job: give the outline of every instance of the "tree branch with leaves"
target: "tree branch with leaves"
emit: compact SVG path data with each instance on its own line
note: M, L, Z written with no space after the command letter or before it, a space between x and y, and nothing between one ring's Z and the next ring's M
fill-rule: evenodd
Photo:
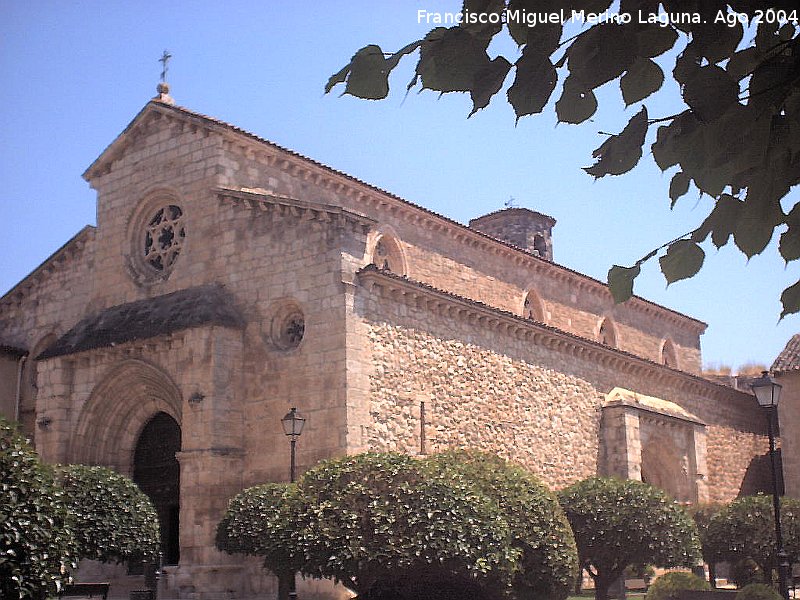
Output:
M764 251L777 229L781 230L779 252L786 264L800 259L800 209L797 204L785 209L782 203L800 180L800 41L797 24L800 12L794 0L620 0L618 5L606 0L464 0L461 14L474 16L451 28L438 27L396 52L387 53L375 44L360 49L346 66L328 80L325 92L344 84L344 93L367 99L383 99L389 94L389 75L403 58L419 51L415 73L407 88L469 93L474 104L469 116L488 106L513 71L513 79L505 94L518 119L543 112L561 83L555 110L559 122L578 124L589 120L599 108L595 89L617 80L625 107L643 102L661 89L667 75L654 59L672 51L676 57L671 75L680 86L684 109L670 116L651 118L644 103L620 133L610 136L593 153L595 163L583 170L595 178L625 174L639 164L648 132L655 127L655 140L650 150L661 171L674 170L669 189L671 206L692 187L714 199L715 205L700 226L650 252L628 267L613 265L607 279L614 301L622 302L633 296L633 284L644 263L658 257L660 268L668 283L695 276L706 260L701 243L709 239L717 249L732 243L749 258ZM618 15L636 15L628 22L602 21L568 38L562 22L528 23L518 15L580 11L600 13L616 6ZM491 57L488 50L494 37L509 34L521 51L513 62L504 56ZM783 316L800 311L800 280L782 292ZM637 15L689 14L689 18L647 21Z

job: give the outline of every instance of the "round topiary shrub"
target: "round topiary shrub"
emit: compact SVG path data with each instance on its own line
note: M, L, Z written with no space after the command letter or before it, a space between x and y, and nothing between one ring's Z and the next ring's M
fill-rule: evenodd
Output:
M50 469L41 463L38 456L23 437L11 423L0 418L0 597L4 600L34 599L56 595L62 585L68 581L68 571L76 561L75 546L62 491L55 483Z
M685 590L710 590L710 584L704 579L691 573L685 572L669 572L657 578L649 588L646 593L645 600L676 600L678 593Z
M75 531L79 558L108 562L122 562L128 560L143 560L154 563L157 558L160 545L159 525L156 512L150 500L131 479L106 467L73 464L57 466L56 476L65 493L67 506Z
M299 518L301 550L304 558L301 573L316 577L330 577L358 592L359 598L384 599L392 597L417 598L421 590L437 590L439 597L457 591L471 598L502 598L508 588L521 551L513 542L511 531L497 504L479 491L471 481L455 473L444 474L407 455L392 453L367 453L324 461L305 473L297 484L302 498Z
M555 495L532 473L495 455L478 451L454 450L431 456L427 461L433 468L472 481L479 491L495 502L510 528L514 543L522 552L511 583L516 598L536 598L542 600L562 600L567 597L573 586L578 567L576 545L571 527Z
M768 585L760 583L751 583L739 590L736 596L736 600L781 600L780 594L772 587Z
M609 477L590 477L559 491L559 499L575 535L581 567L594 579L596 600L606 600L611 586L621 575L628 565L646 563L661 567L691 567L700 560L700 547L696 526L684 508L668 497L664 491L641 481L625 480Z

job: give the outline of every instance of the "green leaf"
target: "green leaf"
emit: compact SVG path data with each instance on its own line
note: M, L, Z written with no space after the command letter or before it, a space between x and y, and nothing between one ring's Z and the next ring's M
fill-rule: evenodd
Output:
M669 195L671 200L671 209L675 206L677 199L687 193L691 179L684 172L677 172L670 181Z
M688 76L683 87L682 94L685 102L700 121L707 122L712 121L721 115L729 106L738 103L739 86L737 82L723 69L715 65L707 65L699 68Z
M473 36L459 26L450 28L437 28L428 33L420 47L420 57L416 70L416 77L412 84L419 78L424 88L442 92L471 91L475 83L476 75L490 63L486 50L488 41Z
M772 237L776 226L783 220L783 214L779 205L779 201L783 194L777 194L772 182L767 179L768 173L765 178L749 187L745 201L740 208L739 218L734 231L734 241L737 247L749 258L760 253L765 249Z
M479 110L486 107L489 103L491 99L501 88L511 66L508 60L503 57L497 57L487 65L476 73L475 81L471 91L471 96L473 103L473 108L469 116L471 116Z
M671 49L674 45L678 38L678 34L674 29L654 24L642 24L638 29L636 33L637 46L639 56L651 58L658 56Z
M718 249L727 244L730 237L736 229L743 204L740 200L728 194L722 194L709 215L695 232L691 238L695 241L702 241L711 233L713 245Z
M512 85L507 92L508 101L512 106L518 119L523 116L541 112L549 100L557 82L557 73L548 56L542 53L531 50L526 47L516 65L516 75Z
M783 292L781 296L781 300L783 307L780 317L781 319L790 314L794 314L800 312L800 280L798 282L787 288Z
M632 117L621 133L610 137L598 148L593 153L593 157L599 159L594 165L583 169L589 174L597 178L607 175L619 175L632 169L638 162L642 154L642 149L648 125L646 107L642 107L641 111Z
M744 31L741 23L737 22L732 25L711 22L696 24L692 24L692 45L700 56L705 57L709 63L714 64L729 58L734 54L743 36Z
M505 9L505 4L504 0L464 0L462 6L462 13L466 15L470 12L473 16L486 15L484 19L475 19L471 22L462 23L462 27L472 35L476 37L480 37L490 39L502 30L503 24L501 18L493 19L487 17L492 14L501 17Z
M359 50L353 57L349 65L349 74L347 78L345 93L364 99L381 99L386 97L389 91L388 78L389 71L387 67L383 52L378 45L369 45ZM340 73L333 77L340 80ZM332 87L330 80L326 89Z
M700 69L701 59L693 46L689 45L679 54L675 62L675 66L673 70L673 77L678 83L683 84Z
M564 81L562 93L555 106L558 121L574 124L580 123L588 119L596 112L598 104L593 91L584 87L570 76Z
M612 266L608 273L607 278L608 286L614 300L617 304L624 302L633 296L633 284L635 279L640 273L640 264L638 263L631 267L624 267L616 265Z
M789 213L785 219L788 229L780 236L779 251L781 255L787 263L800 258L800 204L796 204Z
M326 94L330 92L332 88L336 85L345 81L348 73L350 72L350 63L349 63L335 74L331 76L325 86L325 92Z
M679 280L691 277L699 271L704 261L705 253L699 245L690 240L681 239L670 244L665 255L659 259L661 270L666 279L669 284Z
M738 81L751 74L762 60L763 56L756 48L751 46L733 54L727 64L725 69L734 81Z
M567 51L570 76L586 88L593 89L618 77L630 66L636 55L636 37L633 30L623 25L612 23L606 23L592 27L579 35L571 45Z
M417 40L407 45L397 52L386 58L386 68L390 71L396 67L402 57L414 52L421 45L423 40Z
M648 58L640 58L636 60L622 77L620 81L620 86L626 106L640 101L647 97L661 88L664 80L664 75L662 70L655 62Z

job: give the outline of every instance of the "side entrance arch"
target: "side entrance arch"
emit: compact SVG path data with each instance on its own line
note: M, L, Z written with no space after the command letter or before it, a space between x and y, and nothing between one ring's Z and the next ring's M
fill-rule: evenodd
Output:
M707 472L706 425L695 416L674 402L641 394L622 388L615 388L606 395L603 405L602 429L604 462L604 473L628 479L641 480L661 488L679 502L706 502L708 495L705 478Z

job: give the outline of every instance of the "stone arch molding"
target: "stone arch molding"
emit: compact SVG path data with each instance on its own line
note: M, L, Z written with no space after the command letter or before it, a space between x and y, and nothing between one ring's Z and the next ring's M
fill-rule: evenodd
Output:
M146 423L158 412L167 413L181 426L182 404L180 390L167 374L159 368L141 360L130 359L111 368L95 387L80 414L73 439L70 455L74 462L106 465L128 474L132 472L133 453L137 439Z
M393 227L384 224L369 234L367 245L367 262L374 264L381 268L387 268L386 264L388 263L388 269L397 275L408 276L408 262L403 244Z
M523 296L521 311L523 317L543 323L547 323L547 314L544 303L536 290L533 286L528 286Z

